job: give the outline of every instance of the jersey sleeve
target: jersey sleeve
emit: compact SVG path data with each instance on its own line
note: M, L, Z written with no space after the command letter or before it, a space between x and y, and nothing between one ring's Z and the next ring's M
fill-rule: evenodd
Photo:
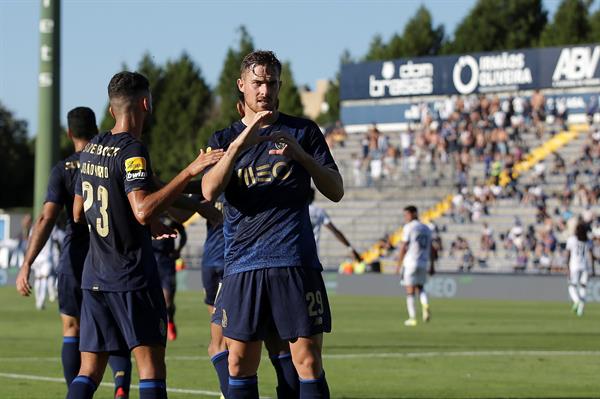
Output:
M148 153L144 145L140 142L134 142L121 150L120 155L118 159L120 171L123 181L124 188L126 195L135 190L153 191L154 187L153 174Z
M53 167L49 178L46 196L44 202L51 202L59 205L63 205L67 202L68 194L64 183L63 172L64 168L62 164L58 164Z
M316 124L312 123L307 129L307 144L304 149L321 165L338 171L338 168L322 133Z

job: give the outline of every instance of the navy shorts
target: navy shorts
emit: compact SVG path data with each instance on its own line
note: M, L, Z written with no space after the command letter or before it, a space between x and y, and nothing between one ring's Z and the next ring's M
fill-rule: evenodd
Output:
M224 278L217 297L212 322L222 326L224 336L241 341L249 341L264 340L274 329L283 340L290 340L300 337L308 337L321 333L331 331L331 314L327 295L321 272L317 270L300 267L285 267L254 270L230 275Z
M152 287L139 290L122 292L107 292L93 291L84 289L80 325L80 351L91 352L109 352L129 350L141 345L151 346L156 345L166 346L166 336L167 314L163 294L157 285Z
M58 279L57 284L59 308L60 313L69 316L79 318L81 313L82 296L81 283L75 276L67 274L58 273Z
M222 281L224 269L215 267L202 267L202 281L204 289L205 295L204 303L211 306L215 306L215 300L220 282Z
M176 269L175 260L167 256L161 256L157 258L157 266L159 278L161 283L161 287L165 290L175 293L176 289Z

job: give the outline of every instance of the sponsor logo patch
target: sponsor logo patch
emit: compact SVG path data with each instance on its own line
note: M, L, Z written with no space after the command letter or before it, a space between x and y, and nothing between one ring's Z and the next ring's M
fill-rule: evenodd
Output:
M125 162L126 180L129 181L144 179L147 177L146 168L146 159L142 157L131 157L133 158L128 158Z

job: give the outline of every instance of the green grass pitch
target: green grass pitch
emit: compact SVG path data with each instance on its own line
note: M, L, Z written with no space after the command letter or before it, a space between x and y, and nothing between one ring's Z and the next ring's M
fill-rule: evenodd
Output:
M600 398L600 305L589 304L582 319L571 314L568 303L456 300L432 300L433 321L413 328L404 327L405 307L403 298L359 297L331 295L335 331L325 337L325 367L333 398ZM34 310L33 300L19 297L13 287L2 287L0 295L0 398L63 398L66 392L60 361L61 329L55 303L42 312ZM217 379L205 351L208 340L208 317L200 292L182 292L177 295L179 339L167 346L168 388L189 389L191 392L170 392L169 398L215 398L198 391L218 391ZM261 396L274 397L275 376L269 361L265 357L258 372ZM94 398L110 398L112 391L109 387L100 387ZM131 398L138 398L137 390L133 388ZM103 381L112 382L108 374ZM44 382L38 377L51 377Z

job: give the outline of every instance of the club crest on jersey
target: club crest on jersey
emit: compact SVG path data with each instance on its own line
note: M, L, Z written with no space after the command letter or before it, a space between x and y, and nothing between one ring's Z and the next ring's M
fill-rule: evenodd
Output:
M126 181L131 181L141 179L145 179L147 175L146 170L146 159L142 157L132 157L125 160Z

